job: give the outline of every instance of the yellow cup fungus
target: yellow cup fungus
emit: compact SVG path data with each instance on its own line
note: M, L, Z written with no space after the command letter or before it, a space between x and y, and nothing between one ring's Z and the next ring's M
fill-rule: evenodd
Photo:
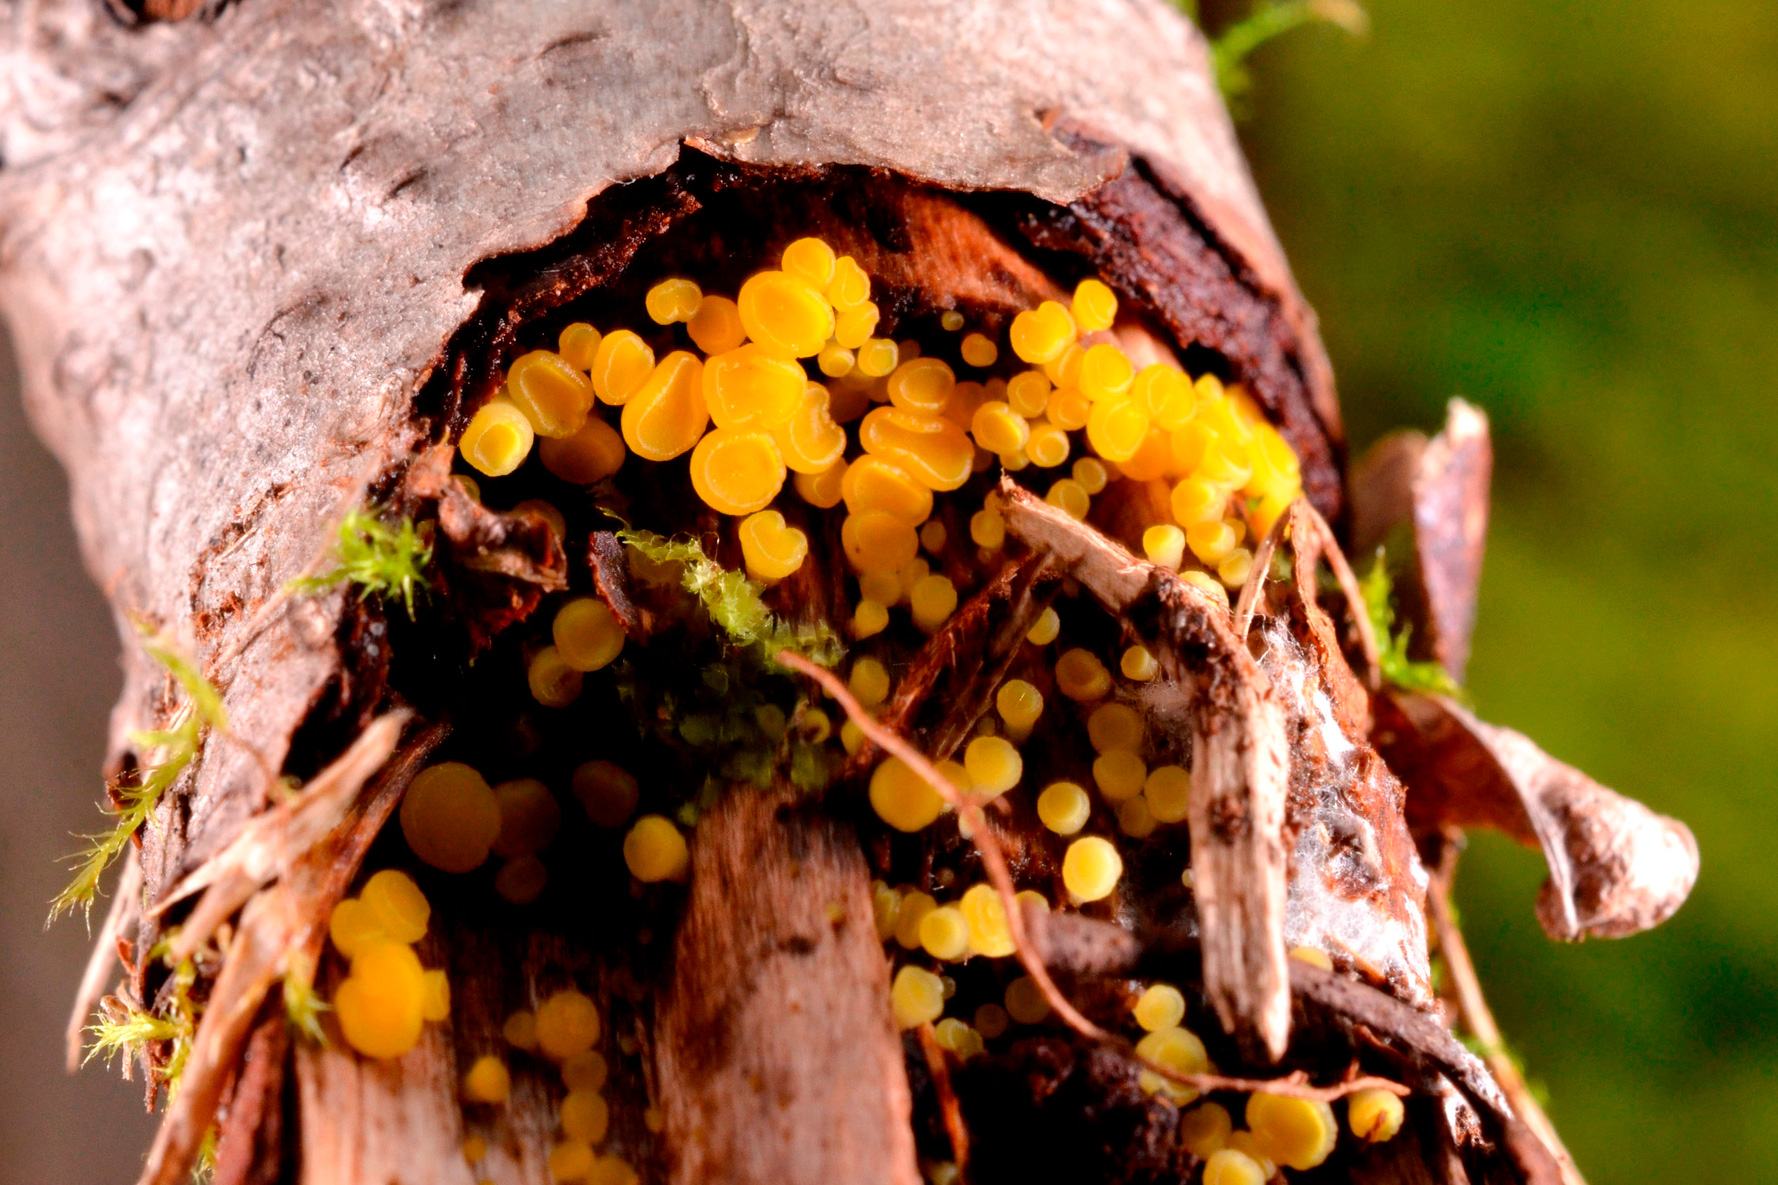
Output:
M1372 1088L1353 1092L1347 1099L1347 1119L1349 1128L1356 1137L1371 1143L1387 1142L1399 1133L1403 1123L1405 1111L1401 1098L1388 1091Z
M459 450L465 461L483 475L491 477L505 476L516 470L530 453L535 439L535 431L527 417L512 403L503 399L493 399L478 409L464 430L459 442Z
M891 989L891 1004L898 1027L905 1029L932 1022L942 1015L944 1006L943 986L936 974L919 967L909 965L901 968L894 978Z
M1082 902L1097 901L1111 895L1123 873L1123 860L1114 845L1102 837L1089 836L1072 841L1065 852L1062 870L1064 885L1072 896Z
M1330 1106L1324 1102L1260 1092L1248 1096L1245 1119L1257 1147L1264 1156L1280 1164L1299 1170L1307 1170L1321 1164L1332 1152L1338 1137L1338 1125Z
M595 597L580 597L565 603L557 612L552 623L552 637L563 662L574 670L585 673L603 669L618 657L625 643L625 633L622 625L603 601Z
M402 801L399 814L401 828L410 848L423 862L447 872L469 872L484 863L500 830L500 806L491 788L476 770L460 762L443 762L423 770L414 779Z
M683 879L689 870L689 848L683 835L672 821L661 815L645 815L636 821L626 836L623 845L623 854L626 865L637 879L646 883Z

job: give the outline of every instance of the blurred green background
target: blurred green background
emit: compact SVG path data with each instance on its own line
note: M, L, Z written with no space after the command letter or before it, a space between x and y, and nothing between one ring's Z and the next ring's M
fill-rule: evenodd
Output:
M1555 755L1692 826L1702 847L1703 875L1689 904L1662 929L1631 939L1562 947L1545 940L1531 910L1542 861L1494 837L1476 837L1458 876L1463 921L1493 1006L1585 1174L1604 1182L1778 1181L1778 595L1778 5L1769 0L1369 0L1371 35L1358 41L1328 27L1300 30L1257 51L1242 138L1302 288L1320 315L1356 450L1394 426L1437 427L1446 397L1460 393L1488 410L1497 436L1495 503L1470 680L1483 717L1527 731Z

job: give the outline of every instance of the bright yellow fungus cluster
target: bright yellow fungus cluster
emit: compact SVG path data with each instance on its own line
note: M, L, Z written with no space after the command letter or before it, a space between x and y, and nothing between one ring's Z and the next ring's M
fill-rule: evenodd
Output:
M365 1056L381 1059L399 1057L418 1045L424 1022L446 1020L450 1010L449 982L443 970L425 970L411 946L426 934L431 911L427 899L412 878L392 868L372 875L357 898L342 899L329 917L329 935L334 946L350 963L350 973L337 987L332 1004L346 1043Z

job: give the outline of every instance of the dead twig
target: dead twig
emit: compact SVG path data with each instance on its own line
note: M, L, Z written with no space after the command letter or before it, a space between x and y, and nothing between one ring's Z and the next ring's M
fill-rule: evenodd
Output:
M940 1113L952 1146L954 1162L959 1170L966 1170L969 1145L967 1128L961 1112L961 1106L951 1082L944 1049L938 1042L933 1024L928 1021L917 1028L918 1039L938 1097Z
M1366 683L1373 692L1381 689L1381 663L1379 643L1368 614L1360 585L1329 524L1306 499L1300 499L1292 506L1292 515L1299 508L1308 521L1314 525L1320 537L1320 546L1348 603L1348 612L1357 628L1366 665Z

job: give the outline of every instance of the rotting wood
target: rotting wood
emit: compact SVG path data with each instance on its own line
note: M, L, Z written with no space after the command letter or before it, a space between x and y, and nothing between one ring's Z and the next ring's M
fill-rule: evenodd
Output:
M672 972L657 1013L655 1038L661 1107L670 1154L667 1179L685 1185L720 1180L745 1185L813 1185L842 1180L868 1185L918 1185L909 1116L911 1104L898 1036L889 1009L889 968L875 931L868 873L852 831L786 788L729 794L700 818L693 841L690 899L677 935Z

